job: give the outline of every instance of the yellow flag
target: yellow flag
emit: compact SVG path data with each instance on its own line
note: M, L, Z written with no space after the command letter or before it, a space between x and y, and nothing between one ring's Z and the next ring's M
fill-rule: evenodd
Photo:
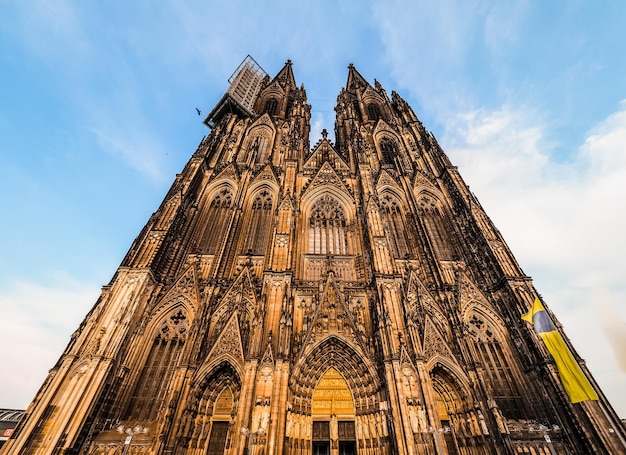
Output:
M522 315L522 319L527 321L533 324L535 330L543 340L548 350L554 358L562 384L572 403L576 403L588 400L598 400L598 396L587 379L565 343L562 337L554 325L538 298L536 298L529 312Z

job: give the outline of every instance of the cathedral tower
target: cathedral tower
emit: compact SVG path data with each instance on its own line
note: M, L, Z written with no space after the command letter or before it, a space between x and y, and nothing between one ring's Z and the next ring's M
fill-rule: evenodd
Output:
M72 338L5 447L3 454L351 455L478 454L625 454L626 435L619 419L583 365L599 400L571 403L541 337L520 317L533 306L537 293L499 233L431 133L424 128L409 105L395 91L389 96L379 83L369 84L351 64L336 105L335 144L323 130L321 139L309 146L310 110L304 86L298 86L289 60L273 79L249 56L232 76L230 88L204 122L211 128L131 247L115 275Z

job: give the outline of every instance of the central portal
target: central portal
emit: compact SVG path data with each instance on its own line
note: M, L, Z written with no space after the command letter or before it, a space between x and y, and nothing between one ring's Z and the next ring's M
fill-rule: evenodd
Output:
M319 381L313 393L312 408L312 455L357 455L355 423L355 411L353 399L346 381L336 369L330 367Z

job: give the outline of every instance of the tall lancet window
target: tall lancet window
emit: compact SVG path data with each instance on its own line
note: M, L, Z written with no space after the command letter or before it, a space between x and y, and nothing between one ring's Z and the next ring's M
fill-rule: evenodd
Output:
M372 103L367 106L368 117L370 121L376 121L380 119L381 115L380 116L380 111L378 105Z
M515 371L511 363L513 356L507 353L509 350L496 326L488 319L482 315L474 312L470 316L468 322L468 329L474 341L475 355L486 371L491 387L493 397L505 417L512 419L525 419L525 405L514 379L521 372Z
M159 410L163 408L166 394L174 371L177 365L186 340L189 327L189 322L183 309L177 308L168 314L161 324L154 338L148 355L135 386L126 413L125 419L145 421L155 419Z
M444 223L444 219L434 201L426 196L422 196L418 202L420 219L421 219L426 230L430 241L435 253L440 260L452 260L454 256L454 252L450 238Z
M411 255L411 244L409 236L409 227L406 223L402 214L401 206L396 198L386 193L380 200L380 204L383 218L392 254L395 258L403 258L407 255Z
M230 219L231 209L233 205L232 191L228 188L222 188L212 199L207 215L204 219L205 227L199 244L199 248L202 253L209 254L216 254L219 250L220 242L226 231Z
M308 252L314 254L324 254L343 255L347 254L347 225L345 216L341 205L331 195L325 195L316 201L311 210L311 214L309 220L309 245Z
M272 222L273 206L272 194L265 188L254 197L249 214L248 222L249 224L248 233L245 239L244 253L251 251L253 255L263 255L270 237L273 224Z
M265 105L265 112L269 114L267 115L273 116L277 115L278 106L278 102L275 98L271 98L269 99L268 99Z
M394 142L389 139L385 138L380 141L380 147L382 158L382 164L389 165L393 165L394 161L393 162L394 158L397 154L397 148Z
M263 132L254 138L252 144L252 151L256 158L255 160L256 164L265 164L269 156L270 151L268 145L269 142L267 133Z

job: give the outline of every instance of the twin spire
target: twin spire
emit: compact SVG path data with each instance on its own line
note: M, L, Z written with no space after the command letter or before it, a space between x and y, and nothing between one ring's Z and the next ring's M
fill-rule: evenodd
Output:
M271 81L270 84L278 80L283 86L290 86L292 89L297 87L292 67L293 63L289 58L285 63L283 67ZM351 62L348 66L349 71L346 87L349 91L351 91L361 87L366 87L370 85L363 76L359 73L354 65Z

